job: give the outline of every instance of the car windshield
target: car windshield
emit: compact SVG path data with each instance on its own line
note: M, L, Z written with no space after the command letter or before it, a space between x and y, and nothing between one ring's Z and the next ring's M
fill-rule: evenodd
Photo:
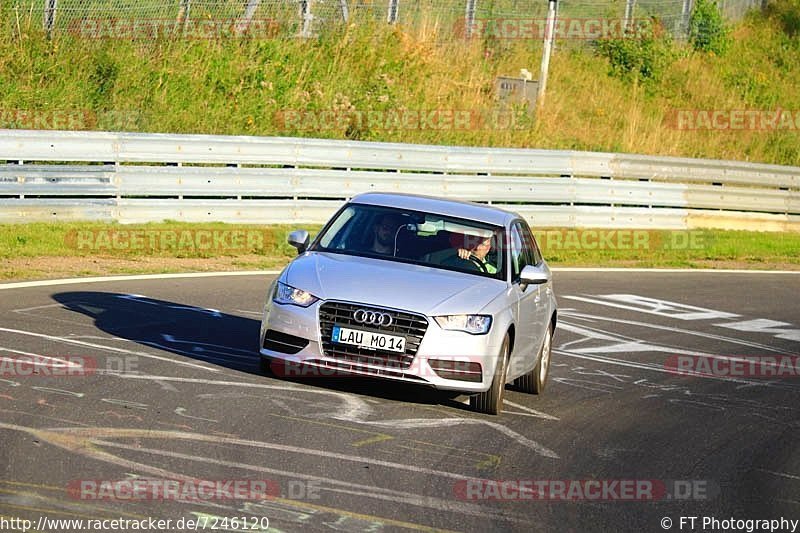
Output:
M360 204L349 204L328 224L312 246L311 250L378 258L385 260L417 264L499 279L504 279L503 255L498 244L503 242L504 231L502 227L442 215Z

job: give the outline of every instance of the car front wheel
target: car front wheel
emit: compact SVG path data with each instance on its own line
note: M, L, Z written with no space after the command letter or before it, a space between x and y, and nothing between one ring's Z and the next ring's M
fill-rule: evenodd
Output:
M274 376L274 373L272 369L272 362L270 359L260 356L259 364L260 374L268 376Z
M500 413L502 408L506 377L509 351L509 338L507 334L503 341L491 386L487 391L470 397L470 406L478 412L495 415Z

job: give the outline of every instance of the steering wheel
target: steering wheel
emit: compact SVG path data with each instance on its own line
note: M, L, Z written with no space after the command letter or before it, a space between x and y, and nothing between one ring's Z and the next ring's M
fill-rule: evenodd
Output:
M466 260L475 265L484 273L488 273L488 269L486 267L484 263L477 259L477 257L470 255Z
M464 259L459 256L456 250L451 250L447 258L440 262L441 265L452 266L462 268L467 265L476 267L478 271L488 273L488 271L483 263L475 257L471 255L468 258Z

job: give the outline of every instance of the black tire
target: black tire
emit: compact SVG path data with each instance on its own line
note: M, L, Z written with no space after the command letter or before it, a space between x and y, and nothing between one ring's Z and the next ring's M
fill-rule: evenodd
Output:
M482 413L495 415L499 414L502 410L509 352L509 338L507 334L503 341L491 386L487 391L470 397L470 406L476 411Z
M273 360L260 356L259 366L260 372L263 375L270 376L274 376L271 365Z
M551 325L547 330L540 351L537 363L533 370L521 376L514 381L514 385L522 392L534 394L543 394L549 373L551 357L553 329Z

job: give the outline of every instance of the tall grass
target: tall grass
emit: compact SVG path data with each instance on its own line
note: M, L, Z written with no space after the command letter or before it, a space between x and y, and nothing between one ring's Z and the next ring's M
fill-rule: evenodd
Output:
M360 20L314 39L96 40L63 33L50 40L40 31L41 19L5 9L0 27L0 112L0 126L25 127L25 123L2 123L9 110L48 112L71 110L89 111L94 118L84 126L91 129L160 132L305 136L424 143L612 151L745 160L800 165L800 133L796 131L681 131L671 128L667 119L674 109L800 109L800 37L798 31L800 0L779 0L765 14L752 16L734 28L732 49L723 57L680 49L657 82L626 81L610 75L608 61L587 47L559 46L552 60L547 103L534 122L519 108L515 128L495 127L490 123L472 128L417 129L380 127L351 122L331 128L289 128L280 118L285 110L337 111L470 110L488 113L497 106L492 84L497 75L517 75L522 67L538 74L540 44L527 41L441 41L439 20L422 21L413 29Z

